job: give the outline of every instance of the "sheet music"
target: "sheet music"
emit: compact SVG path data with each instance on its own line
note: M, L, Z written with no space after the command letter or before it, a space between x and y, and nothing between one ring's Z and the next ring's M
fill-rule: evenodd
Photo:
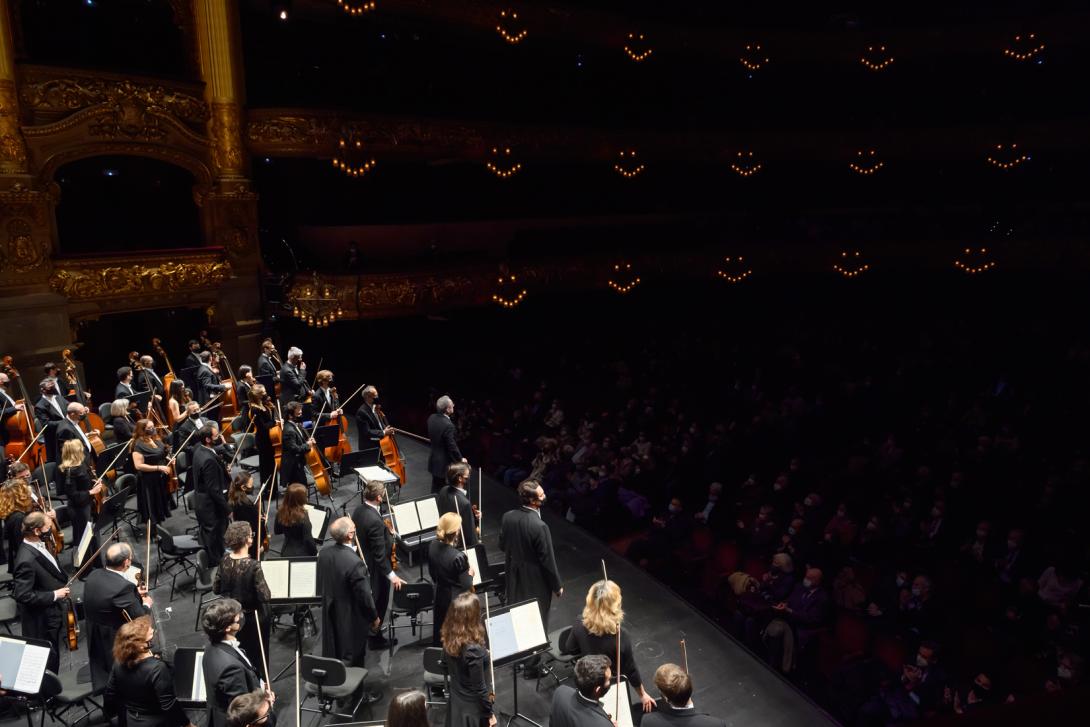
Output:
M477 552L475 548L471 548L466 551L465 552L468 558L469 565L473 569L474 573L472 583L475 586L482 584L482 578L477 556Z
M396 530L402 536L419 532L423 529L420 525L420 523L415 502L408 502L396 504L391 506Z
M510 613L517 640L519 651L531 649L548 643L548 638L545 634L539 608L536 602L532 602L511 609Z
M77 569L83 565L85 559L91 544L93 533L92 524L88 522L77 546L77 551L73 565Z
M139 581L138 581L141 571L138 567L131 565L125 571L120 573L124 578L135 586L139 586Z
M318 540L321 538L322 532L327 516L327 511L321 508L317 508L307 503L304 507L310 519L311 529L311 534L313 539Z
M618 716L612 713L618 709L616 694L618 686L615 675L609 690L599 701L607 713L613 717L618 727L633 727L630 698L628 692L627 680L622 676L620 685L621 691Z
M509 612L486 619L486 629L488 633L489 646L494 660L500 660L518 652L517 641L512 621Z
M265 560L261 562L261 566L265 579L270 591L271 598L277 599L288 598L289 588L289 570L290 562L286 560Z
M440 515L438 511L437 501L435 497L428 498L416 501L419 520L419 530L434 530L437 526ZM466 527L472 527L472 518L463 514L463 521Z
M0 637L0 675L4 676L0 687L29 694L37 694L40 690L42 680L49 656L49 648L28 644L20 640Z
M372 465L373 466L359 467L354 469L363 481L371 481L385 483L390 483L399 481L398 476L383 468Z
M192 682L192 688L190 697L192 701L203 702L207 701L205 682L203 676L203 662L204 650L195 653Z
M297 598L315 597L317 585L317 561L296 561L290 563L290 582L289 597Z

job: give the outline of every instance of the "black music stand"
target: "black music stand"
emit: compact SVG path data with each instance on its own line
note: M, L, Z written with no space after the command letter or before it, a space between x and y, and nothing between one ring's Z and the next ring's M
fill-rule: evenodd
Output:
M139 391L127 397L130 404L130 408L139 410L139 418L142 418L144 413L146 410L151 397L151 391Z
M435 530L438 519L438 507L435 493L395 504L388 504L398 539L403 547L408 550L415 560L417 551L422 551L426 545L436 538ZM424 578L424 563L426 559L422 554L419 559L420 579ZM429 501L434 504L432 506L422 510L421 503ZM399 512L403 517L399 519Z
M120 450L129 448L130 443L128 441L116 443L106 448L101 453L95 456L95 467L97 472L104 473L110 464L114 463L113 468L116 471L122 473L128 471L128 466L131 460L131 450L123 454L118 455ZM115 456L118 459L114 462Z
M199 709L207 707L207 699L202 700L195 697L203 692L203 665L198 665L198 660L203 658L204 648L184 647L178 647L175 652L173 663L174 686L177 700L183 709Z
M303 646L303 627L308 616L314 624L313 617L310 613L310 606L321 605L321 596L318 592L317 569L318 556L302 556L296 557L269 559L262 561L263 568L271 564L287 562L286 570L287 578L283 583L279 578L269 582L270 573L266 572L266 579L269 584L271 595L270 606L294 606L293 618L296 640L296 652L307 653ZM313 590L308 589L305 593L293 592L292 580L294 568L306 567L311 563L315 572ZM283 678L295 665L294 659L274 677L269 680L271 684ZM327 512L326 524L329 521Z
M135 534L137 530L136 525L128 519L139 513L126 513L125 504L133 492L133 487L126 487L104 499L94 523L94 529L96 540L106 520L111 520L113 529L117 529L119 520L126 523Z
M495 667L511 665L513 684L513 713L509 715L507 722L508 727L518 718L537 727L543 727L518 711L518 674L522 669L526 660L533 658L550 648L549 636L544 631L537 599L532 599L504 607L493 613L486 619L485 624L493 654L493 663ZM525 619L531 628L519 634L512 625L513 612L517 612L520 620Z

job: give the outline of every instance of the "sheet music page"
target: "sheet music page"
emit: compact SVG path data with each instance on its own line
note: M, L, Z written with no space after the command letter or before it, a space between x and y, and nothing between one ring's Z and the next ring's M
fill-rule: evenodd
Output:
M134 585L139 586L138 579L141 572L140 568L130 565L125 571L120 573L123 577Z
M285 560L265 560L261 562L261 567L266 581L270 591L271 598L278 599L288 598L289 588L289 561Z
M518 645L514 625L512 621L510 611L490 618L486 620L486 629L488 633L490 649L494 660L500 660L518 652Z
M437 500L435 497L428 498L416 501L420 526L419 530L434 530L437 526L440 515L438 511ZM466 514L462 515L465 527L472 527L472 518Z
M317 561L297 561L290 563L290 583L289 598L304 598L316 596L317 566Z
M194 662L191 693L190 697L192 701L203 702L207 701L205 682L203 678L203 660L204 652L203 650L196 653Z
M477 552L475 548L471 548L466 551L465 552L468 558L469 565L473 569L474 573L472 582L474 586L480 585L482 581L480 568L478 563Z
M606 712L611 715L616 722L618 727L633 727L630 698L628 692L627 681L622 675L621 680L621 691L619 707L619 716L612 713L617 710L618 704L616 698L617 686L615 675L610 688L606 694L599 700Z
M313 539L318 540L321 536L322 530L326 520L327 512L325 509L317 508L308 504L304 506L310 519L311 527L311 534Z
M23 650L22 657L13 686L14 690L30 694L37 694L41 688L41 683L51 650L46 647L27 644Z
M365 481L370 481L386 483L397 481L398 477L387 470L377 466L370 466L354 468L358 475Z
M525 651L548 643L548 639L544 631L539 608L536 602L532 602L511 609L510 614L517 641L518 651Z
M0 675L3 679L0 685L3 689L14 689L14 685L22 657L22 653L25 642L0 636Z
M82 566L89 550L93 535L92 524L88 522L77 546L77 551L73 563L73 567L78 568Z
M423 529L420 524L416 506L414 502L396 504L391 506L394 519L394 524L398 534L403 536L413 534L419 532Z

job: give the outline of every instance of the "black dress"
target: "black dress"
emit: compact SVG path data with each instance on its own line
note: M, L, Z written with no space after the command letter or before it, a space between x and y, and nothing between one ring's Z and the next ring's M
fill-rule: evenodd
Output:
M249 523L254 536L254 540L250 547L249 553L251 558L257 559L257 549L259 545L257 528L258 518L258 512L257 507L248 497L231 506L231 513L232 521L237 522L245 522ZM261 532L262 538L267 534L264 529L264 524Z
M260 646L264 645L265 660L254 659L252 663L268 684L270 680L264 672L263 663L267 663L271 628L269 602L271 595L259 562L249 557L237 559L228 554L223 559L213 579L213 593L238 600L245 615L245 621L237 636L238 641L247 655L259 655ZM254 616L256 611L261 623L261 642L258 638L257 621Z
M259 472L262 484L268 483L266 487L272 487L274 501L277 496L278 486L277 482L269 482L275 470L275 453L270 437L270 429L277 425L271 412L266 409L250 406L247 411L253 424L253 431L259 459Z
M462 551L438 540L433 540L428 547L428 564L429 574L435 586L433 646L439 646L441 628L454 596L469 590L472 586L473 579L468 572L468 559Z
M151 656L129 668L120 663L114 664L105 689L104 697L108 714L122 712L124 716L118 720L127 727L183 727L191 722L177 700L174 688L172 671L166 663Z
M617 638L616 634L608 634L599 636L590 633L583 624L582 620L578 620L574 625L570 634L565 644L561 645L563 651L573 653L578 652L584 655L595 654L607 656L616 660ZM633 688L639 691L642 685L642 679L634 658L631 641L626 630L622 626L621 635L621 671Z
M158 471L142 471L136 470L139 481L137 492L137 506L143 520L151 519L156 523L163 523L171 515L170 498L168 487L168 476ZM145 465L156 466L164 464L167 458L165 446L160 442L153 439L147 442L142 439L136 442L134 449L142 455Z
M449 727L483 727L487 725L492 714L492 702L488 699L489 689L486 681L488 666L488 650L480 644L470 644L465 646L460 657L455 658L444 652L450 675Z
M72 528L73 543L78 544L87 524L91 522L91 509L92 497L89 492L93 485L92 478L86 461L78 466L64 470L59 470L62 486L68 501L68 507Z
M280 553L281 557L300 556L313 556L318 554L318 548L312 535L310 518L305 515L295 523L287 525L282 524L278 518L275 522L274 533L280 535L284 535L284 541Z

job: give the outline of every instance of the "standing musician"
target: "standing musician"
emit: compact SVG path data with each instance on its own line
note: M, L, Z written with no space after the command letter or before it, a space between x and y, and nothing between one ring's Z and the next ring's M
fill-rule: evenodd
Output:
M352 515L352 520L358 532L371 580L371 589L380 619L384 619L389 601L391 584L395 589L400 589L405 582L393 571L391 560L393 542L391 532L386 526L381 513L381 506L386 494L385 485L381 482L367 481L364 486L364 502L356 508ZM371 638L370 645L374 648L386 648L392 645L390 641L383 637L381 631L377 631ZM396 637L392 643L397 643Z
M322 597L322 655L327 658L337 658L352 666L360 667L364 665L367 645L365 624L373 631L380 627L381 619L374 602L367 567L356 549L357 530L352 518L340 517L332 522L328 530L332 541L320 550L317 567L318 583ZM382 699L378 693L364 693L364 703L370 704Z
M54 362L50 361L43 364L43 370L44 378L51 378L60 382L61 367ZM74 391L66 391L66 387L58 385L60 395L62 399L69 400L76 400ZM69 394L73 397L70 399Z
M201 345L199 341L192 339L188 342L187 347L189 352L185 359L185 365L182 367L186 369L190 368L195 369L200 366L201 362L200 354L201 350Z
M251 366L243 364L237 369L237 389L235 393L238 411L238 415L231 428L235 431L245 431L249 420L248 413L250 391L257 382L253 375Z
M240 602L232 598L223 598L210 604L202 616L201 625L209 640L209 646L204 650L203 669L208 705L207 727L227 727L227 708L235 697L263 688L271 704L275 702L275 695L260 677L258 669L253 660L261 657L255 653L252 657L243 650L237 638L238 632L242 629L244 616Z
M91 521L91 499L107 487L102 482L94 483L87 460L86 451L78 440L69 439L64 444L61 450L58 472L59 483L67 498L69 515L72 527L72 535L74 542L78 544Z
M284 422L282 428L282 447L280 481L284 483L305 483L308 469L306 463L306 456L314 442L304 431L299 423L302 417L303 406L300 402L292 401L283 408Z
M467 462L460 452L455 437L455 428L450 418L454 411L454 402L449 396L443 395L436 401L436 412L429 416L427 426L431 447L427 466L432 476L432 493L435 493L446 484L445 478L450 464L456 462Z
M199 443L194 449L189 477L193 482L195 512L199 526L199 539L208 554L210 563L219 563L224 554L224 535L227 525L228 506L225 494L230 482L227 470L212 446L219 435L217 426L213 423L208 423L199 430L195 436Z
M249 525L253 533L257 534L258 518L258 508L250 497L253 490L253 477L249 472L240 471L232 480L227 499L232 523L245 523ZM249 547L249 556L255 560L258 558L260 544L256 540L256 535Z
M188 416L187 406L191 400L191 393L186 387L184 382L180 380L173 380L169 388L167 398L167 405L171 424L177 428Z
M46 547L44 540L52 538L48 535L53 526L52 521L39 511L26 514L22 526L23 541L14 556L15 562L13 589L14 598L18 605L21 618L21 633L24 638L42 639L50 644L50 653L46 667L57 674L59 665L59 647L64 627L64 607L60 600L69 598L70 592L65 575L54 556Z
M642 717L641 727L725 727L727 721L696 711L691 698L693 687L690 675L679 665L668 663L660 666L655 672L654 683L662 695L655 711Z
M130 405L129 399L124 398L120 398L115 400L111 403L109 411L116 441L119 442L126 442L132 438L134 421L129 417Z
M56 427L55 438L57 454L60 458L64 445L70 440L75 440L79 442L89 457L93 450L87 435L80 426L80 421L88 412L87 408L77 402L69 402L67 406L67 410L65 418L59 421ZM93 429L92 433L99 433Z
M259 689L234 698L228 706L227 717L227 727L276 727L277 722L276 715L272 710L272 706L265 693Z
M154 369L154 359L149 355L141 355L139 361L142 369L140 376L136 377L135 384L137 391L146 391L151 390L156 401L161 401L165 392L163 382Z
M59 393L57 379L53 378L46 378L41 381L39 385L41 396L35 405L36 430L40 430L51 422L60 422L65 420L68 403Z
M303 351L295 346L288 349L287 359L280 371L280 380L281 386L280 401L282 405L292 401L303 401L311 391L306 382L306 366L303 360Z
M448 467L446 478L447 484L439 491L438 504L440 513L456 513L467 520L464 535L466 548L474 548L479 542L479 534L476 526L477 516L467 493L467 489L471 469L469 465L463 462L455 462ZM470 514L474 514L472 520L469 519Z
M22 522L27 514L37 511L43 512L57 528L56 512L52 509L47 509L47 503L41 502L31 485L31 472L27 464L16 461L9 469L9 478L0 489L0 520L4 520L4 542L10 555L8 559L8 573L14 572L15 556L23 539L22 530Z
M16 402L7 392L7 387L11 380L6 373L0 372L0 446L6 446L9 441L6 425L9 418L25 411L25 404Z
M271 633L270 604L271 594L263 573L260 562L250 556L249 551L254 542L254 533L247 522L233 522L228 526L224 538L229 552L222 558L213 578L212 593L237 600L243 609L244 622L237 636L243 650L258 659L254 664L260 676L268 682L270 676L264 673L264 665L269 660L268 649Z
M605 710L599 701L609 692L612 676L610 657L595 654L581 657L576 663L574 670L575 688L564 685L558 686L553 696L549 722L550 727L615 727L616 723Z
M263 384L257 383L252 386L249 395L249 404L247 410L258 453L260 478L262 483L268 483L274 500L279 489L278 484L272 480L275 471L275 451L270 436L270 431L276 424L275 413L272 408L272 399L268 395Z
M484 625L481 618L480 600L476 594L467 592L455 597L441 630L441 638L445 659L450 675L450 696L447 724L451 727L494 727L497 722L487 684L488 658L487 639Z
M105 553L105 568L95 569L86 580L83 597L88 635L88 649L92 682L96 691L105 687L114 663L113 648L118 629L128 621L149 614L152 601L145 587L138 587L126 577L125 573L132 564L132 549L128 544L118 542L107 547ZM143 567L146 573L148 565L144 563Z
M307 487L299 483L291 483L285 491L283 501L278 505L273 532L284 537L280 552L281 557L313 556L318 554L318 547L312 534L311 522L306 510L307 498Z
M104 693L105 709L109 714L119 714L118 723L127 727L194 727L179 703L174 688L174 676L169 666L162 660L154 657L151 650L155 632L150 616L142 616L120 627L112 651L114 662Z
M429 543L427 555L429 574L435 586L433 646L441 646L440 632L450 605L456 595L471 590L473 582L474 573L465 554L458 546L462 521L458 514L446 513L440 517L436 529L437 539Z
M139 481L137 492L138 509L143 520L151 520L156 523L163 523L170 516L172 508L168 480L170 473L170 466L166 464L168 453L167 445L159 438L157 429L151 419L141 419L135 424L134 443L132 453L132 463Z
M175 450L188 440L184 451L191 453L193 448L198 442L196 435L190 436L193 432L202 428L213 421L203 416L200 411L201 406L198 402L190 400L186 403L183 418L175 420L175 428L173 434L173 445Z
M363 403L356 412L359 436L359 450L378 449L381 439L394 433L393 426L383 426L375 409L379 399L379 393L376 387L369 385L362 390Z
M216 395L225 391L226 387L221 383L218 374L211 368L211 354L207 351L203 351L199 354L200 364L196 371L197 392L197 401L202 407L210 401ZM215 422L219 421L218 416L219 404L209 409L208 418Z
M133 382L134 376L133 369L129 366L122 366L116 372L118 383L115 389L114 399L128 399L134 396L137 391Z
M257 363L257 377L272 376L275 381L279 382L281 365L275 349L273 342L268 338L261 342L261 353L258 358Z
M315 426L328 425L331 421L337 422L342 413L339 407L338 398L331 389L334 377L332 371L326 370L320 370L316 375L317 388L313 390L313 396L312 407L315 413L320 415L316 421Z
M548 634L549 612L553 595L559 598L563 595L563 589L558 571L549 528L542 520L540 510L546 499L540 483L527 479L518 486L518 493L522 504L520 508L506 512L502 517L499 545L505 554L506 588L508 602L515 603L531 599L537 599L545 632ZM527 671L533 675L535 665L531 664Z

